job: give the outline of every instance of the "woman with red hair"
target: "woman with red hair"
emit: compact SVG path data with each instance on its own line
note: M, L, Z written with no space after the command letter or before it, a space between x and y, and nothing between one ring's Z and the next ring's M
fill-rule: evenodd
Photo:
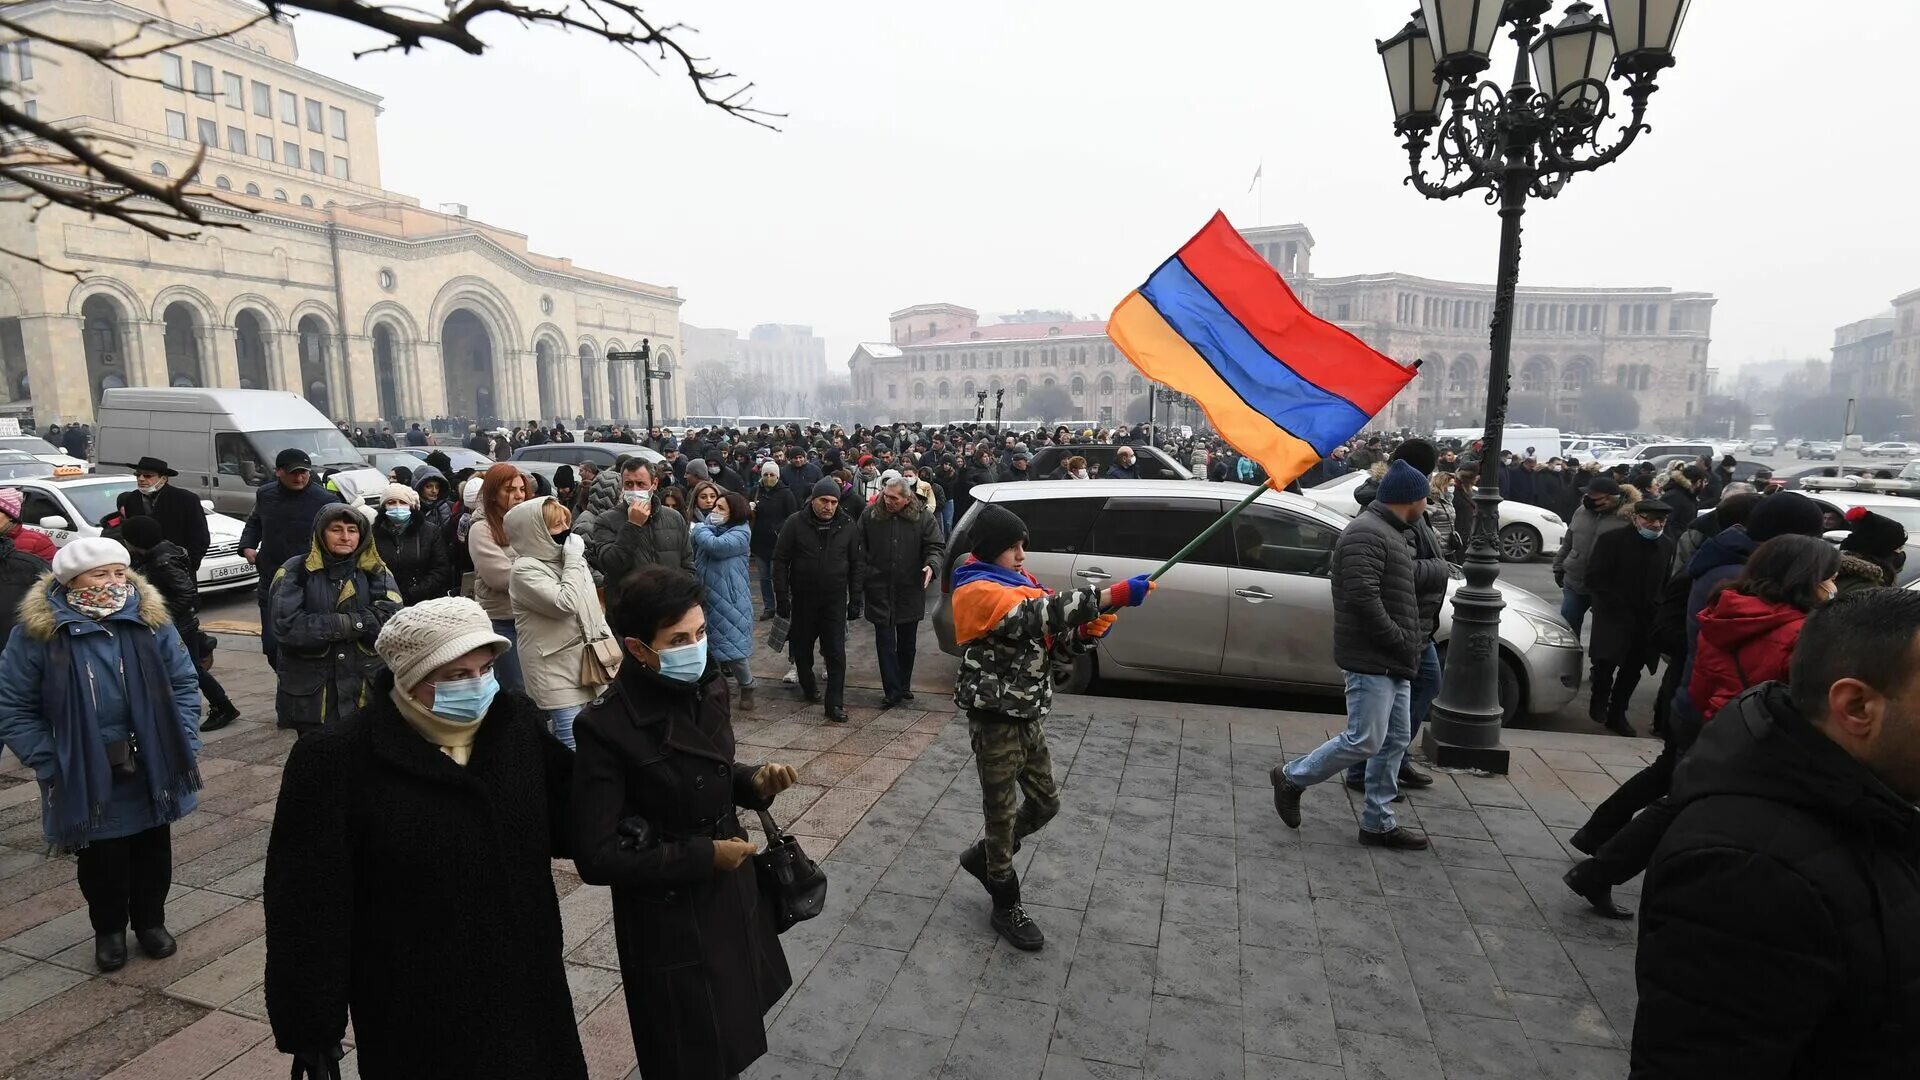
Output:
M475 569L471 589L471 596L486 612L496 633L506 638L514 646L501 653L493 669L502 687L522 692L524 688L510 594L511 569L516 553L508 540L504 520L507 513L529 497L531 489L525 474L509 462L497 462L486 470L467 536L467 547Z

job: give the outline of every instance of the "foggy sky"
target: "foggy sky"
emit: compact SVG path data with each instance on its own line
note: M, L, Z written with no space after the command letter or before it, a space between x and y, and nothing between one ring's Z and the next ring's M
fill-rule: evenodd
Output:
M703 107L669 66L656 76L610 45L499 23L477 27L494 48L477 60L452 50L351 60L366 36L316 16L296 24L304 65L386 96L381 137L383 185L432 205L464 201L477 219L528 234L534 250L683 291L685 322L742 330L761 322L809 323L827 339L829 368L838 372L858 341L886 339L888 312L919 302L955 302L991 315L1035 306L1102 315L1220 207L1240 226L1304 221L1315 233L1315 274L1399 271L1464 282L1493 279L1499 220L1477 195L1435 204L1407 188L1375 42L1401 28L1415 0L1193 0L1180 6L1129 0L980 0L967 4L659 0L650 12L696 25L698 49L757 83L757 103L789 114L775 134ZM1897 119L1912 109L1911 43L1920 32L1920 7L1907 0L1847 0L1843 13L1783 0L1698 0L1649 106L1650 131L1618 163L1574 181L1557 200L1529 204L1522 285L1667 285L1716 293L1711 361L1725 373L1746 359L1828 355L1834 326L1881 312L1893 296L1920 287L1920 212L1912 195L1919 144ZM1264 218L1248 181L1264 161ZM1494 68L1509 74L1513 47L1504 41Z

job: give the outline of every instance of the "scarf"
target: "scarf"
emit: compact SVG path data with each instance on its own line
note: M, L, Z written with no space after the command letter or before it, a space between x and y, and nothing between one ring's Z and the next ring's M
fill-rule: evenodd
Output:
M132 585L124 582L87 586L76 589L70 587L67 596L69 606L79 613L97 621L123 609L132 593Z
M53 844L58 851L71 852L87 845L113 792L113 777L99 733L99 718L92 712L89 680L119 678L124 688L129 728L140 756L140 778L158 818L170 822L180 817L180 800L202 785L155 630L139 621L137 604L113 620L121 625L110 629L120 671L89 671L89 661L74 657L73 639L87 629L58 624L48 642L42 701L56 748L54 777L47 790Z
M955 571L951 603L956 641L963 645L987 635L1019 604L1025 600L1052 595L1051 591L1023 570L1011 570L969 556Z
M429 710L395 685L389 692L402 717L414 731L463 768L470 760L473 743L483 720L467 723L460 723L448 720Z

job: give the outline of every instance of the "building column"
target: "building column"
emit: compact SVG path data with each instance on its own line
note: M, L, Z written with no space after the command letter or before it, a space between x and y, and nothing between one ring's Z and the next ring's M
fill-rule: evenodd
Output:
M35 423L42 429L52 423L92 422L93 408L86 368L82 318L78 314L47 313L38 315L22 315L19 320L25 361L33 397Z
M235 327L215 325L208 327L203 337L203 363L210 386L216 387L235 388L240 386Z
M590 368L590 374L594 382L595 411L598 416L589 418L610 419L609 363L602 356L596 358Z
M147 387L166 387L170 383L165 356L165 327L163 322L131 319L128 323L128 354L125 362L126 378L130 386Z
M299 334L297 330L288 329L268 332L262 335L267 347L267 368L275 389L287 391L304 398L305 388L301 375L299 355Z
M381 408L374 368L372 341L369 335L345 335L338 339L344 345L345 353L336 364L340 379L347 391L346 404L342 407L348 414L346 418L363 422L370 421L379 415ZM394 418L380 417L390 423ZM401 361L396 355L396 368Z

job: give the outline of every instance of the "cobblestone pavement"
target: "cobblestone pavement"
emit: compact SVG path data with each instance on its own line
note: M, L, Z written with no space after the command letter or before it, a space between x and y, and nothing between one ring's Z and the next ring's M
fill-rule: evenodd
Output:
M942 695L923 692L913 708L879 711L874 689L851 692L852 723L838 726L770 684L757 713L736 723L743 759L789 761L802 779L774 808L832 877L828 911L784 936L797 987L767 1018L773 1054L747 1073L752 1080L956 1077L1057 1080L1390 1077L1622 1077L1633 1008L1633 926L1590 918L1557 881L1571 857L1564 841L1592 805L1656 751L1651 742L1536 732L1510 732L1515 769L1508 779L1445 775L1407 803L1403 818L1435 835L1431 852L1390 853L1358 848L1352 797L1335 784L1310 791L1298 833L1274 817L1267 769L1318 742L1337 717L1092 698L1063 698L1049 727L1065 810L1018 855L1030 911L1049 937L1041 954L1012 951L987 928L988 900L954 859L980 832L978 794L964 724ZM287 1075L264 1020L261 873L280 772L292 739L271 727L272 676L246 639L226 638L218 671L249 719L208 737L201 809L176 826L171 922L180 953L97 977L72 862L41 855L36 789L15 760L0 772L0 1076L25 1080L264 1080ZM575 1008L593 1077L625 1078L634 1068L605 890L583 885L564 862L555 866ZM785 665L762 656L775 681Z

